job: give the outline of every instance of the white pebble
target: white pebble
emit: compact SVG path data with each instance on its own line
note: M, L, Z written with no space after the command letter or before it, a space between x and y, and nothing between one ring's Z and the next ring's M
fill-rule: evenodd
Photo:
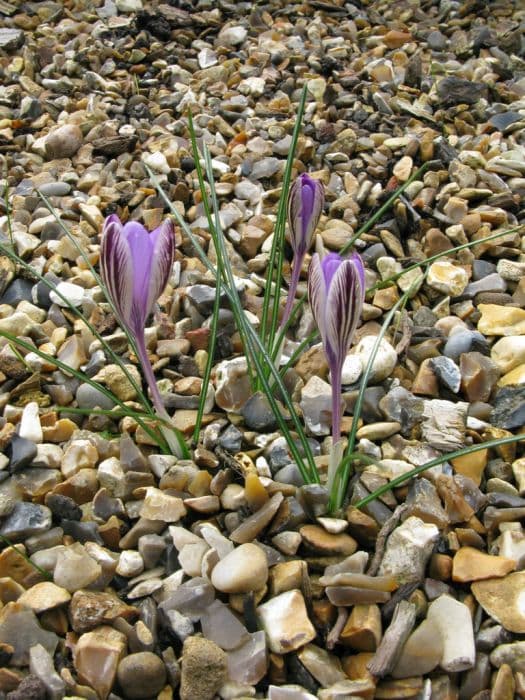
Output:
M35 443L43 443L43 433L39 416L39 405L35 402L30 402L24 407L19 428L19 436Z

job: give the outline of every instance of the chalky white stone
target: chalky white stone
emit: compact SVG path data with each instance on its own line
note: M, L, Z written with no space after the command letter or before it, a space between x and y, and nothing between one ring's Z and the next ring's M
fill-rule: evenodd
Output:
M85 290L78 285L68 282L61 282L56 285L56 291L52 290L50 293L50 299L59 306L62 307L67 308L69 303L76 307L82 303L85 295Z
M266 583L268 576L268 566L266 556L262 549L255 544L247 543L239 546L219 561L212 571L211 582L216 589L225 593L243 593L262 589Z
M469 608L465 605L447 595L442 595L430 604L427 615L427 620L435 625L439 631L443 646L443 650L440 665L443 670L456 673L472 668L475 664L476 656L472 618Z
M35 402L30 402L24 407L21 419L18 433L20 437L27 439L35 443L42 443L43 439L43 433L39 416L39 405Z
M508 336L500 339L491 347L491 358L503 373L507 373L516 367L525 362L525 336Z
M387 340L383 339L379 342L379 346L373 362L369 380L371 382L378 382L384 380L391 374L397 363L397 354L391 344ZM359 357L364 371L367 366L374 348L377 339L376 336L365 336L356 346L353 352Z
M316 631L308 617L305 603L302 593L298 590L291 590L276 596L257 608L257 612L266 634L270 650L278 654L285 654L295 650L313 640L316 636Z

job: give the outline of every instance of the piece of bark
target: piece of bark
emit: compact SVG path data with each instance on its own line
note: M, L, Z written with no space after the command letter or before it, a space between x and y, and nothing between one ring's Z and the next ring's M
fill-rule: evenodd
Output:
M385 632L374 656L367 666L368 670L376 677L383 677L389 674L393 669L397 661L405 643L414 626L416 618L416 606L404 600L397 605L390 625Z

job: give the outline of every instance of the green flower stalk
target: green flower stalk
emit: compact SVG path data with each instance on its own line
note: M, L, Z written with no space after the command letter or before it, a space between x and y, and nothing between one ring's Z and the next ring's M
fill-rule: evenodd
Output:
M170 419L162 400L148 355L145 338L145 327L147 319L168 281L174 257L175 243L172 221L167 220L159 227L150 233L138 222L129 222L123 225L118 217L113 214L106 219L103 230L100 259L100 271L105 291L117 314L119 322L134 339L136 352L149 388L153 405L157 414L162 421L169 424ZM162 431L170 447L175 455L182 456L181 446L172 431L163 427Z

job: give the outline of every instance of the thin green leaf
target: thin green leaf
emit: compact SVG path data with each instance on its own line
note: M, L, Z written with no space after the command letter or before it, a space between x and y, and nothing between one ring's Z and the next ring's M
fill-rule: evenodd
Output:
M503 445L525 440L525 435L521 434L516 436L510 436L476 444L460 450L445 454L395 478L374 491L353 505L358 508L361 508L380 497L384 494L401 485L429 469L454 459L472 454L483 449L490 449L499 447Z
M412 291L413 284L400 298L389 311L384 320L373 346L361 379L358 395L354 408L352 425L348 437L348 443L345 458L337 471L336 477L330 495L328 509L330 513L337 511L342 505L350 477L352 464L347 457L354 452L359 416L360 418L365 393L373 366L382 341L396 312L406 304Z
M211 162L208 165L204 156L207 177L210 189L210 195L212 198L212 207L210 207L204 176L200 161L200 155L198 149L191 110L188 114L188 121L190 136L201 197L208 224L209 231L214 243L217 260L217 266L218 274L211 264L206 255L206 259L212 270L216 280L216 286L219 279L223 279L226 284L230 283L223 258L217 248L216 233L220 227L219 210L214 181L213 170ZM255 390L256 383L255 374L251 365L250 357L246 357L251 388ZM243 310L239 311L240 305L232 306L232 312L233 312L237 328L240 328L240 322L239 313L245 314ZM231 274L231 281L232 289L235 294L238 294ZM190 239L194 246L196 239L192 236ZM226 254L224 258L229 259ZM207 150L204 143L205 152Z
M57 358L45 353L36 347L21 338L16 337L6 331L0 331L0 337L4 337L11 342L23 348L29 352L33 352L48 362L56 366L67 374L71 374L81 381L86 383L93 387L119 406L128 416L132 417L155 442L160 445L158 435L146 425L139 414L128 407L116 396L104 386L93 380L83 373L68 366Z

